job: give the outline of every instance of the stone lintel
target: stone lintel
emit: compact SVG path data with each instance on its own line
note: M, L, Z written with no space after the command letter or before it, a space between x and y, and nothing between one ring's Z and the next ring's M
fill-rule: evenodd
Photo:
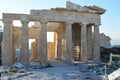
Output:
M30 15L29 14L22 14L10 13L3 13L3 19L4 19L17 20L21 20L21 17L24 15L25 15L30 18Z

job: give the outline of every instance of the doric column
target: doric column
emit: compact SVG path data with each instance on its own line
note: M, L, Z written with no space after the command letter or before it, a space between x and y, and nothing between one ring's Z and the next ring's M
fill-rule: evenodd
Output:
M13 51L12 46L13 48L12 43L12 21L7 19L4 19L3 22L4 22L4 26L3 37L2 52L2 65L12 65L12 49Z
M22 26L22 30L21 28L22 31L22 35L21 44L21 48L20 52L21 50L20 55L21 63L26 66L30 65L29 64L29 46L28 41L29 37L28 30L28 24L29 20L28 20L26 15L24 16L22 16L21 20Z
M91 60L93 59L93 54L92 50L93 46L92 39L93 39L92 34L92 25L88 25L87 28L87 49L88 59Z
M68 63L72 63L72 30L71 29L72 23L67 22L66 25L66 62Z
M41 22L41 26L40 39L40 62L43 63L47 63L47 21L43 21Z
M96 24L94 26L94 60L95 62L99 62L100 60L100 47L99 34L99 26L100 25Z
M61 33L59 31L58 33L58 43L57 48L58 46L57 51L57 59L60 60L61 60L61 57L62 45Z
M86 26L87 28L86 24L82 24L81 27L81 61L87 61L87 35Z

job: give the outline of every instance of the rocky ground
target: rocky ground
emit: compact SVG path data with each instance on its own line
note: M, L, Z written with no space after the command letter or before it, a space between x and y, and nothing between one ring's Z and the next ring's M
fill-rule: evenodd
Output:
M49 61L49 65L48 63L46 67L46 64L32 63L32 65L26 68L24 74L26 75L20 76L20 73L12 74L11 75L7 77L3 75L2 78L2 80L7 80L5 79L14 80L107 80L105 76L105 67L107 67L106 70L106 74L108 74L112 72L113 71L109 72L109 68L111 70L110 68L112 68L115 66L105 66L105 64L96 64L92 62L84 63L78 63L74 62L76 63L70 65L63 62L57 61L51 61L50 63ZM13 77L15 78L10 77L13 79L9 79L11 78L9 77L14 75L19 77Z

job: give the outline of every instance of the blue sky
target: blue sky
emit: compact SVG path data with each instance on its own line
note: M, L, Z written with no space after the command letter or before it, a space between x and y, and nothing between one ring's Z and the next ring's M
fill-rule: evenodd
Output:
M102 25L100 27L100 32L103 33L104 33L112 38L112 39L111 43L114 44L120 44L120 26L119 22L120 17L119 13L120 15L120 0L69 0L72 2L78 4L82 6L86 5L90 6L89 5L93 6L91 5L96 5L103 8L107 10L106 13L101 16ZM67 0L0 0L0 18L2 17L2 13L22 13L29 14L31 9L48 9L58 7L65 7L66 5L66 1L69 1Z

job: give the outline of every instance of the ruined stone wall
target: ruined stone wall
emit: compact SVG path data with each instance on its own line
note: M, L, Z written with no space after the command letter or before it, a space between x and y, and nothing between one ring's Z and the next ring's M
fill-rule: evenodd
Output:
M12 64L14 60L12 60L14 57L14 52L13 52L16 47L20 48L22 54L21 55L21 62L26 65L30 64L29 63L28 56L28 39L36 39L37 45L38 43L37 49L38 51L36 52L41 53L37 56L40 56L39 59L41 62L46 63L47 61L47 38L46 31L55 32L58 34L58 39L57 37L58 45L57 43L58 48L59 49L55 51L58 51L57 58L58 56L60 60L61 54L61 49L66 53L65 56L65 61L69 63L70 63L73 61L72 50L73 43L72 45L72 27L71 29L72 24L77 23L81 25L81 32L82 33L78 32L82 35L78 35L77 37L81 36L80 37L80 39L78 41L80 40L80 51L81 49L80 58L81 60L79 61L88 61L88 60L87 56L91 56L86 54L88 54L88 52L92 51L91 46L88 47L87 45L93 45L94 49L93 53L94 53L93 61L99 62L100 60L100 56L99 51L100 53L99 36L99 27L101 23L101 15L105 13L106 10L101 8L97 6L80 6L76 4L72 3L68 1L66 5L66 8L53 8L49 10L32 10L31 9L30 14L19 14L7 13L3 13L4 27L3 43L4 45L2 49L3 49L3 53L2 51L3 57L3 64L7 64L11 65ZM12 22L14 20L20 20L22 24L22 28L19 28L13 27ZM93 34L88 31L93 31L91 29L92 25L94 28L94 43L92 43L92 41L88 36L87 37L88 33ZM30 28L28 26L29 21L36 21L40 23L39 26L37 26ZM86 29L88 29L87 26L90 25L89 28L89 30ZM7 57L8 59L7 61L4 57ZM89 39L88 41L87 43L87 39ZM64 45L64 47L60 47Z
M103 33L101 33L100 36L100 46L111 46L110 42L111 38L108 36L107 36Z
M21 28L19 27L14 27L13 32L13 38L14 42L13 40L14 47L20 48L21 46L21 36L22 32L21 34ZM54 26L55 26L55 24L49 24L48 31L54 31L54 30L58 32L62 32L61 33L60 35L63 40L65 39L65 27L64 26L66 25L62 24L59 24L59 26L62 26L60 27L56 27L58 28L51 27ZM40 35L40 27L30 27L29 30L29 39L38 39ZM55 45L54 47L55 44L51 42L52 43L48 43L48 58L52 60L55 59ZM110 38L104 34L100 34L100 46L110 46ZM77 46L77 42L76 41L80 42L80 35L81 34L77 35L77 31L73 29L77 29L78 30L76 27L72 29L73 31L73 35L72 33L73 39L73 45L75 45ZM61 52L62 56L61 56L63 60L65 58L66 48L64 47L66 47L65 43L62 43L62 48ZM74 50L73 51L74 53L73 54L74 60L80 60L74 57L76 57L75 54ZM75 46L72 48L74 49ZM79 43L78 43L79 45L81 44ZM78 33L80 33L79 31ZM78 37L78 41L77 39ZM78 56L80 56L79 54ZM58 23L57 25L58 26Z

